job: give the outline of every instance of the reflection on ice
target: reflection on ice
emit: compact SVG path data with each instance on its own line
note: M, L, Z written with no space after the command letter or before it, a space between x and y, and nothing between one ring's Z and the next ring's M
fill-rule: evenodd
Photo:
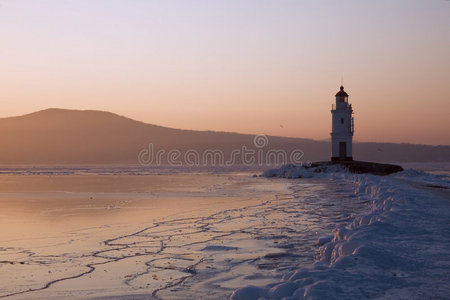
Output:
M280 275L299 266L312 266L317 249L316 242L318 237L327 234L339 223L345 223L353 213L365 208L368 204L352 197L353 187L346 184L311 180L300 181L254 178L248 174L199 174L195 176L180 174L159 176L149 175L123 179L122 184L127 193L105 193L109 178L95 178L100 184L97 190L85 191L77 185L76 192L64 193L45 191L41 184L37 191L30 190L27 195L12 191L11 184L7 193L2 194L1 201L10 205L10 210L28 226L37 225L38 230L17 229L17 235L25 237L13 239L10 231L0 237L0 295L12 298L78 298L135 295L151 295L166 299L204 298L213 299L227 299L236 288L247 285L264 285L280 279ZM31 198L41 200L35 204L36 211L22 211L18 202L30 203ZM65 189L84 178L64 177ZM55 181L49 185L57 188L59 179ZM340 201L338 207L329 202ZM30 179L35 183L43 178ZM183 189L173 182L183 184ZM112 205L116 210L108 210ZM10 219L2 222L14 222Z

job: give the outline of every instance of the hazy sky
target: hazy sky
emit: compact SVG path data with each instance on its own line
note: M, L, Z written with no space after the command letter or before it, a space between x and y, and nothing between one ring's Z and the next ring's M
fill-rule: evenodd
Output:
M19 115L51 107L106 110L149 123L178 128L219 130L321 139L328 138L331 126L330 109L342 77L355 111L355 139L361 141L383 141L440 144L450 144L450 0L312 0L308 1L258 0L151 1L139 0L0 0L0 117Z

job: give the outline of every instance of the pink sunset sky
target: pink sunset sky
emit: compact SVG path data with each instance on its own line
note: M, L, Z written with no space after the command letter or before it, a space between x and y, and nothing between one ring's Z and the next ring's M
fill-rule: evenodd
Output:
M331 127L330 109L342 78L355 112L355 140L362 141L450 144L450 0L382 0L372 1L350 0L294 0L161 1L125 0L1 0L0 5L0 117L20 115L51 107L74 109L92 109L109 111L148 123L184 129L227 131L320 139L328 138Z

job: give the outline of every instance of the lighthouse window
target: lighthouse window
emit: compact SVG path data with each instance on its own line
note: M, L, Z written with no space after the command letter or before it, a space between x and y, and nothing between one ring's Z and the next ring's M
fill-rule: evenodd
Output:
M344 124L344 118L341 118L341 124Z

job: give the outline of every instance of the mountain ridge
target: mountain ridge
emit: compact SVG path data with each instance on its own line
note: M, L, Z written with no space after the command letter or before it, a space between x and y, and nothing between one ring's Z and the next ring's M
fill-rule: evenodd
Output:
M139 121L107 111L91 110L73 110L57 108L50 108L19 116L0 118L0 164L115 164L119 163L134 164L138 163L137 157L142 149L147 149L151 143L156 148L167 152L174 149L184 152L189 150L202 151L209 149L218 149L229 155L233 150L245 147L259 149L253 142L255 135L232 132L212 131L201 131L171 128ZM354 143L354 158L384 162L415 161L450 161L450 146L437 146L401 143ZM273 149L282 149L288 152L300 148L304 153L303 161L329 160L330 142L309 139L272 136L268 136L264 150Z

